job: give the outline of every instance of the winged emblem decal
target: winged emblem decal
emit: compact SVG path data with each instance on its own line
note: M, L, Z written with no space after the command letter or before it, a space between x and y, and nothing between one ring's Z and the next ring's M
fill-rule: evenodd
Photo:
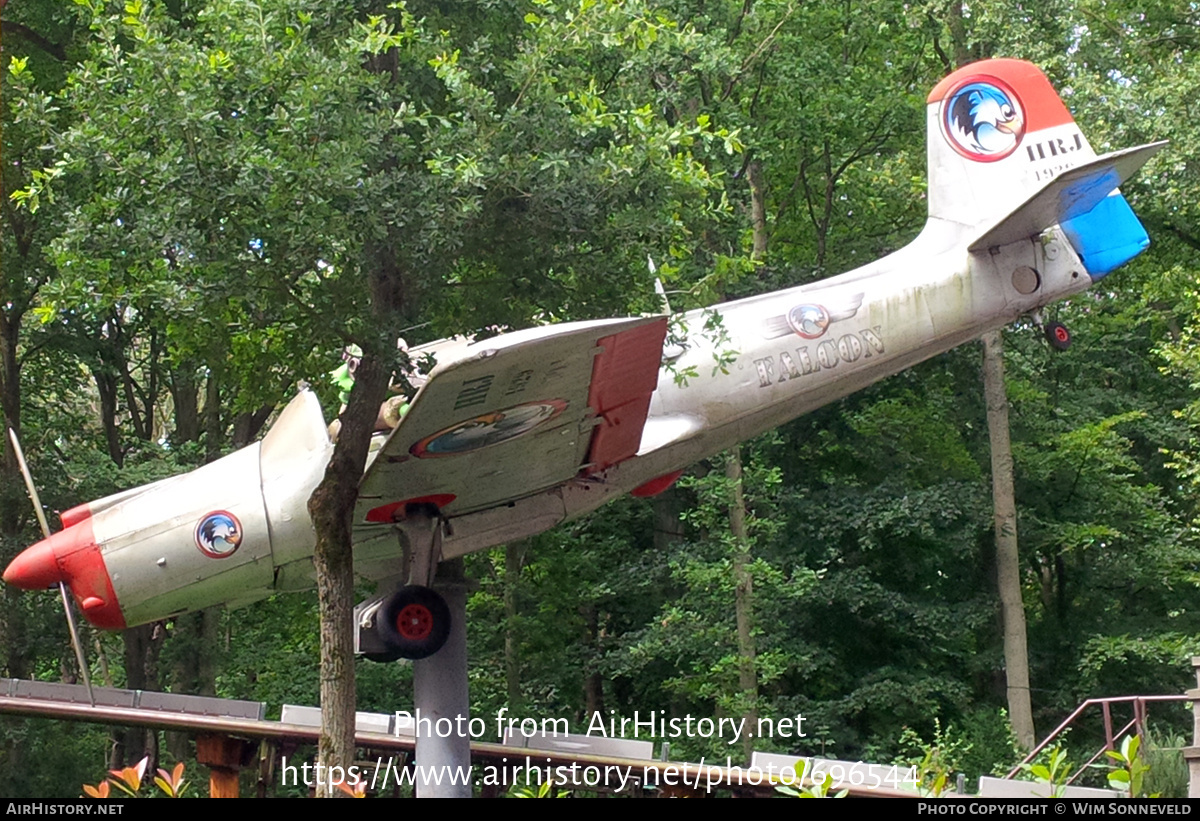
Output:
M763 338L772 339L793 333L805 339L817 339L824 335L832 323L848 319L856 315L863 301L864 293L859 293L826 300L821 303L809 302L799 304L790 309L787 314L769 318L763 322Z

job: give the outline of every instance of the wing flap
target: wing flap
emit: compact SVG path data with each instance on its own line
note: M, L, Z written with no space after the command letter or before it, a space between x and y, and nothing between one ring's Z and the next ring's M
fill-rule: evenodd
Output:
M595 359L589 392L589 405L598 416L599 422L593 432L588 460L593 470L603 469L637 454L648 413L652 394L656 388L667 329L667 318L663 316L659 322L624 331L601 339L599 344L603 350Z

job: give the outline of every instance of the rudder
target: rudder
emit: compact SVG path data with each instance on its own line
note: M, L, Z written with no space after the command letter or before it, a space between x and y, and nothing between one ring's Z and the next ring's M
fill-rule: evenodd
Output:
M1165 144L1157 143L1098 157L1043 72L1031 63L1013 59L992 59L965 66L942 80L927 98L928 203L930 223L941 222L966 234L972 250L1007 244L1060 223L1094 281L1140 253L1149 245L1149 238L1117 187Z
M993 59L970 64L945 77L931 92L927 100L928 201L930 217L972 227L993 222L1015 209L1061 172L1096 158L1096 154L1043 72L1031 63L1013 59Z

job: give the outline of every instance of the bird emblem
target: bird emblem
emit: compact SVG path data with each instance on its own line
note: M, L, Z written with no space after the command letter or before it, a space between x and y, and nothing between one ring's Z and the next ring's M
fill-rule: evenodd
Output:
M1016 94L992 82L969 81L946 96L943 108L943 129L946 137L959 154L978 161L995 161L1008 156L1019 144L1025 132L1025 118Z
M218 511L206 515L198 524L195 535L195 541L201 552L212 558L224 558L234 553L242 543L243 535L240 523L234 515L225 511Z

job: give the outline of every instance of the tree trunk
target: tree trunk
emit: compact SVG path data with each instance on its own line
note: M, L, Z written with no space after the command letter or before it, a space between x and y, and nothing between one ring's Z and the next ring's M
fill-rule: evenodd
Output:
M377 351L365 351L359 365L337 442L323 479L309 499L308 507L316 535L314 556L320 612L320 691L322 724L317 757L324 767L348 768L354 760L355 700L355 679L353 645L353 608L355 603L351 530L358 485L363 474L371 433L388 384L388 372ZM336 796L342 793L326 781L318 785L318 797Z
M735 612L738 654L738 685L741 696L744 727L757 728L759 698L756 663L756 645L753 633L753 579L750 571L751 551L744 491L741 446L736 444L728 453L725 465L725 476L729 483L728 515L733 544L732 568L735 587ZM751 194L753 239L751 258L761 262L767 250L765 186L761 163L755 159L748 167L748 182ZM742 736L743 753L747 766L754 750L751 731Z
M683 507L682 497L675 486L651 498L651 505L654 521L653 544L656 551L662 553L685 538L686 529L681 518Z
M504 653L507 702L511 714L518 714L521 703L519 641L516 629L517 611L517 591L525 554L529 545L528 540L509 543L505 547L504 600L505 620Z
M126 673L126 688L137 690L160 690L158 671L159 656L165 635L162 622L157 622L123 630L122 635L124 646L124 661ZM158 740L157 731L143 728L129 728L124 734L122 751L119 744L114 747L113 759L117 762L113 768L134 764L145 756L150 756L149 773L157 767L158 751Z
M122 467L124 454L121 441L120 430L116 420L117 410L117 388L115 377L109 373L102 359L94 366L93 375L100 399L101 421L110 458L118 467Z
M406 272L399 263L397 250L403 246L400 227L387 223L383 236L365 241L363 250L370 298L370 320L378 335L374 340L361 340L363 351L331 459L323 479L307 502L316 535L314 562L317 573L321 631L321 662L320 667L322 726L317 756L325 765L347 767L353 763L355 694L352 617L354 602L352 539L352 516L375 422L390 381L392 358L402 317L410 306ZM398 53L392 48L369 58L368 69L398 82ZM379 172L386 173L396 168L396 157L384 146ZM336 794L318 785L318 797Z
M218 630L221 608L213 607L177 617L170 637L173 649L182 646L182 652L177 653L177 661L171 673L173 693L216 696L217 652L219 639ZM192 757L191 734L180 731L172 731L165 734L166 747L176 762Z
M219 365L211 362L205 385L205 399L203 411L203 417L205 436L205 463L210 463L221 457L223 434L222 416L220 406L221 396L220 385L221 379Z
M363 248L370 302L370 321L379 336L361 342L363 350L347 405L341 416L341 430L323 479L307 502L316 537L314 563L317 573L321 631L321 658L320 669L322 728L318 748L319 760L327 766L347 767L353 763L354 748L355 690L352 617L354 602L352 539L352 516L374 426L390 381L392 357L402 317L416 306L410 304L406 271L399 263L397 249L402 247L401 228L395 224L386 224L383 237L366 240ZM368 58L368 69L399 82L398 55L392 48ZM396 157L384 146L379 171L384 173L396 169ZM336 794L319 784L317 796Z
M250 445L256 438L270 416L274 411L274 405L263 405L253 412L243 412L234 417L231 444L236 450Z
M176 445L200 440L200 423L198 389L195 368L188 363L184 363L169 373L169 385L174 411L174 431L170 439Z
M953 0L949 5L946 21L946 25L950 32L954 52L953 56L957 68L961 68L972 61L967 39L964 10L962 0Z
M4 307L0 305L0 408L5 426L20 434L20 370L17 348L19 321L13 318ZM3 650L3 668L10 677L25 678L29 676L29 659L24 616L29 610L19 602L20 591L10 585L3 585L0 600L4 612L0 613L0 646ZM23 511L28 511L30 503L26 495L16 456L6 431L0 431L4 438L0 448L3 458L0 468L0 540L16 547ZM5 740L4 753L15 755L12 761L19 761L16 744ZM0 559L6 564L15 556L6 552Z
M594 715L604 713L604 696L603 679L599 671L593 671L586 674L583 682L584 708L584 723L590 721ZM599 618L598 610L593 602L580 607L580 613L584 620L586 645L597 657L600 653Z
M991 459L998 590L1001 601L1007 696L1010 723L1019 745L1026 750L1032 749L1036 741L1032 712L1026 626L1021 587L1012 457L1007 395L1004 380L1002 334L998 329L983 335L983 376ZM946 23L951 35L956 69L970 62L973 56L968 43L963 0L953 0L949 5Z
M1002 612L1008 707L1011 725L1021 747L1027 751L1035 745L1035 732L1032 715L1025 617L1021 586L1013 476L1013 463L1009 430L1008 407L1004 381L1002 340L1000 331L993 331L983 336L983 373L991 458L998 585Z
M734 541L733 570L735 585L735 611L739 660L738 677L743 703L743 717L746 728L757 728L758 687L756 667L756 646L753 634L753 579L749 569L751 557L742 475L741 446L735 446L729 453L725 468L726 478L730 481L731 496L729 502L730 530ZM748 732L743 735L743 751L748 765L753 750L752 735Z
M752 249L752 258L760 261L765 257L768 239L766 225L765 182L761 162L756 159L747 164L747 177L751 195Z

